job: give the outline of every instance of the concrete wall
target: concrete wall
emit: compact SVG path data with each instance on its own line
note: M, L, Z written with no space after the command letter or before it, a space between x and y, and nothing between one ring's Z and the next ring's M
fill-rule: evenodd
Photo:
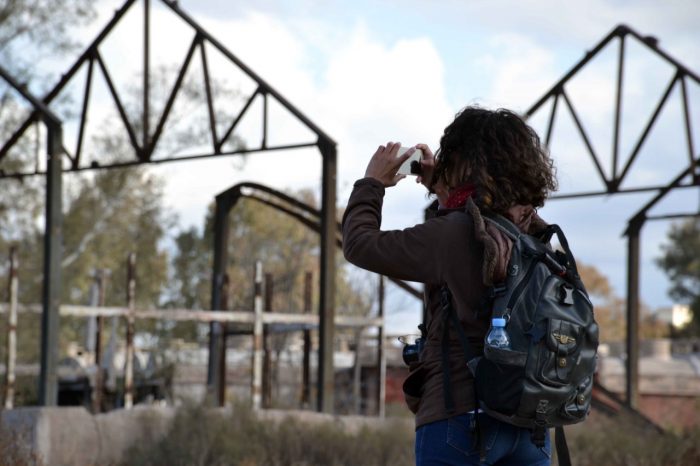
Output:
M137 442L154 441L166 433L175 412L173 408L140 407L129 411L120 410L94 416L81 407L29 407L0 411L0 421L5 429L9 429L16 433L43 462L47 466L88 466L99 465L103 466L117 464L126 450Z

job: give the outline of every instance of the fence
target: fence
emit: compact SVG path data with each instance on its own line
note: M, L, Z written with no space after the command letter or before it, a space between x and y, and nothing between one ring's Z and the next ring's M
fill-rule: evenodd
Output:
M265 299L263 299L263 272L261 263L257 261L255 269L255 290L253 310L218 310L214 311L183 309L137 309L135 305L136 281L135 277L136 257L130 253L128 260L126 307L104 307L104 293L100 292L92 306L74 305L59 305L59 316L95 317L97 322L95 333L95 386L93 390L93 411L100 411L100 398L104 381L100 363L103 317L120 317L125 325L126 345L124 371L124 408L132 408L134 400L134 362L135 348L134 337L138 321L148 319L181 322L221 323L225 327L227 323L249 324L252 328L252 374L251 393L252 404L255 409L266 408L265 393L269 390L270 384L269 370L266 371L266 345L267 329L272 326L304 331L304 356L302 402L308 404L310 399L310 360L311 344L310 331L319 326L319 316L311 313L311 272L306 273L304 292L305 309L303 314L291 313L269 312L272 292L268 273ZM8 314L5 407L9 409L14 406L17 348L17 315L23 312L42 314L41 304L18 304L18 264L16 252L13 248L10 255L9 284L9 303L0 303L0 314ZM379 375L377 395L378 414L383 417L386 376L386 358L383 349L384 328L383 305L383 279L380 283L380 299L379 314L376 318L344 315L335 316L335 326L363 328L377 327L377 362ZM353 393L359 394L359 371L355 370ZM222 293L225 297L228 292L228 280L224 279ZM103 287L104 277L98 274L97 281ZM219 370L226 372L225 356ZM220 377L221 383L225 385L226 377Z

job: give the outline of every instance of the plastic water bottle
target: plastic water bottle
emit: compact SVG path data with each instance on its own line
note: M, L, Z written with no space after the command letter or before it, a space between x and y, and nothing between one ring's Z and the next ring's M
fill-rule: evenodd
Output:
M506 319L502 318L493 318L491 328L486 338L486 344L492 347L510 349L510 339L506 330L505 331Z

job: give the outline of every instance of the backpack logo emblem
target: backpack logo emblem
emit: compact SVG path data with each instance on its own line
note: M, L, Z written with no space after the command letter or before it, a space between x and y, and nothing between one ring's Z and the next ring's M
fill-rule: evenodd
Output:
M566 345L570 343L572 343L572 344L576 342L575 338L572 337L564 334L554 333L553 332L553 337L561 344Z
M517 275L519 271L519 266L516 264L512 264L514 265L511 265L509 273L511 276L515 276Z

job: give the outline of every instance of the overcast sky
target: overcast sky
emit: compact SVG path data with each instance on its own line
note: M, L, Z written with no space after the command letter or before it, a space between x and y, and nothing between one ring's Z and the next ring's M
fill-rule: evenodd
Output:
M408 146L422 141L436 149L442 130L464 105L506 107L523 113L619 23L625 23L643 35L656 36L662 49L697 73L700 69L700 1L610 1L564 2L552 0L510 1L313 1L254 1L180 0L179 6L338 143L338 206L345 205L354 181L362 176L368 159L379 144L397 140ZM168 178L166 203L178 213L182 227L201 226L206 207L214 195L240 181L258 181L278 189L309 187L320 189L320 155L315 150L253 155L243 167L232 159L171 164L153 169ZM626 242L622 236L627 220L651 198L650 194L570 201L551 201L540 213L546 220L562 225L579 260L596 266L609 277L618 295L625 296ZM566 88L599 156L611 160L616 41ZM627 41L621 153L628 155L674 72L635 41ZM626 187L666 184L688 165L679 94L676 89L632 170ZM568 115L560 108L550 149L558 169L561 193L600 188L601 184ZM153 1L152 54L154 62L181 63L194 34L172 13ZM642 236L642 300L654 307L669 305L667 280L653 262L670 224L664 220L646 224ZM131 43L140 33L141 8L136 8L101 50L117 79L128 81L141 63L139 46ZM408 179L386 193L384 228L403 228L421 221L426 199L423 189ZM389 332L409 331L419 323L418 306L398 298ZM698 211L698 192L695 188L672 196L655 210L656 214ZM281 114L269 131L276 142L308 142L312 139ZM78 32L86 41L92 38L122 1L100 0L100 18L93 28ZM700 144L700 90L694 83L689 86L695 148ZM550 109L547 105L530 121L542 136ZM234 79L225 66L215 66L215 79ZM408 312L397 312L406 304Z

